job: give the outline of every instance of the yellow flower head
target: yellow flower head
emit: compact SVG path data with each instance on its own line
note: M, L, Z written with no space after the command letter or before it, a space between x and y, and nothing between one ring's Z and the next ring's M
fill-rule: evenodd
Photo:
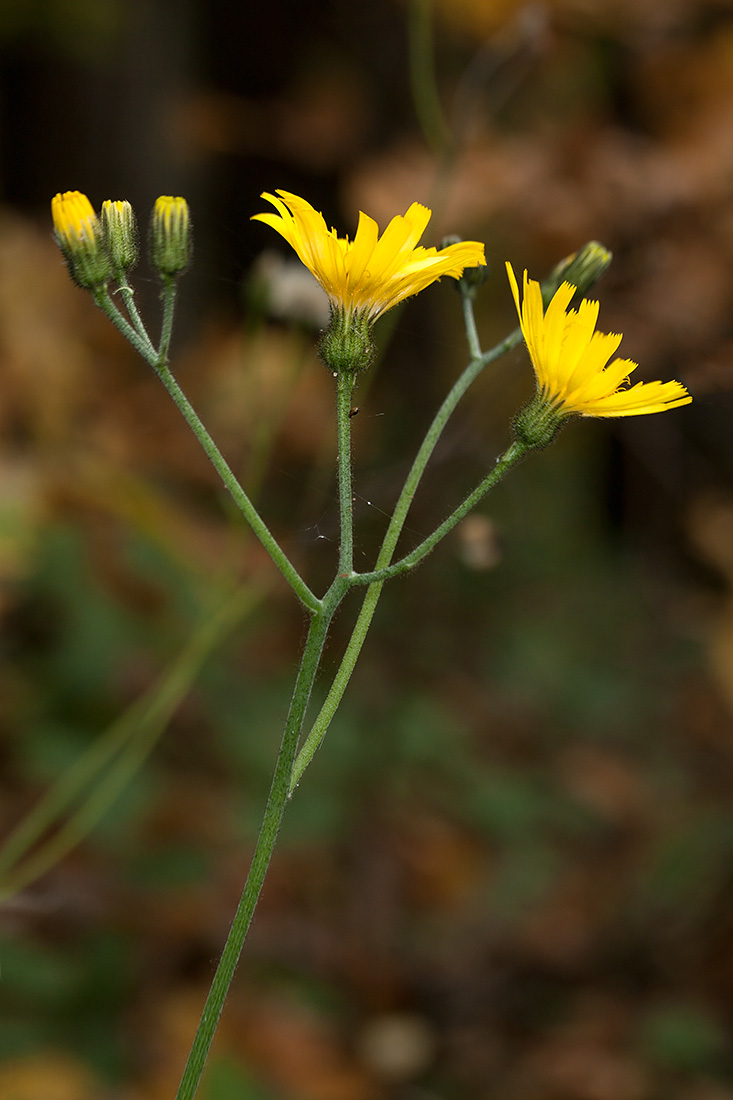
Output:
M598 301L582 300L577 311L568 308L577 288L566 282L561 285L544 311L540 283L529 279L524 271L522 303L519 297L519 288L511 265L506 263L507 270L522 330L537 379L539 398L559 416L615 417L655 413L675 408L693 401L684 386L676 381L639 382L627 388L628 377L637 366L632 360L617 358L608 363L621 341L622 335L595 332L599 309Z
M78 191L70 191L58 194L52 199L52 215L54 227L59 244L71 249L86 241L94 238L99 233L99 224L96 212L87 196Z
M369 323L403 300L419 292L444 275L460 278L465 268L485 264L483 245L477 242L460 242L441 249L420 247L418 243L431 217L431 210L418 203L413 203L404 216L393 217L380 239L377 222L361 212L354 240L338 237L334 229L328 229L322 215L303 199L287 191L278 190L276 196L265 192L261 196L273 204L278 212L254 215L253 219L266 223L282 235L325 290L335 312L359 315Z
M100 288L110 277L110 263L108 254L104 245L101 224L93 207L87 196L76 190L57 194L52 200L52 216L56 240L66 259L71 275L80 286L89 289Z

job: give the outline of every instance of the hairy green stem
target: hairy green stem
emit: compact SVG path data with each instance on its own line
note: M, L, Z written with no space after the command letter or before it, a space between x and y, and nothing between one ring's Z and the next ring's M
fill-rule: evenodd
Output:
M214 442L166 364L157 364L156 372L237 505L249 523L252 529L298 597L309 611L314 612L321 607L321 603L289 560L269 530Z
M177 278L172 276L161 276L163 284L163 314L160 344L158 349L156 369L167 366L173 329L173 324L177 294Z
M138 352L154 369L249 525L305 607L312 613L321 608L321 603L292 564L268 528L211 437L168 367L167 360L171 337L176 293L175 279L164 279L164 313L160 347L156 353L149 340L145 341L122 315L111 299L106 287L96 292L94 296L96 303Z
M517 345L522 338L521 330L517 329L493 348L485 353L481 352L477 334L472 338L475 326L466 326L472 358L447 395L428 429L405 482L394 510L377 559L374 573L377 577L390 565L413 499L430 458L450 417L467 390L484 368ZM350 640L326 699L312 727L304 741L294 765L291 783L291 794L320 745L335 714L349 681L370 626L384 583L383 579L375 579L369 586ZM469 293L462 288L465 315L474 316Z
M108 289L106 285L92 292L95 303L135 349L147 363L154 365L156 352L146 333L142 334L136 330L122 314L112 300Z
M353 568L353 512L351 450L351 397L354 385L354 374L343 370L337 377L337 432L338 454L338 479L340 514L340 542L338 571L340 575L350 575Z
M390 566L365 573L353 575L351 579L354 584L369 584L400 575L415 567L477 504L527 452L529 447L515 440L507 450L497 461L493 469L455 510L421 543L412 551L399 561Z
M467 340L472 361L479 360L482 354L473 305L474 299L474 293L469 289L461 285L461 297L463 317Z
M198 1086L262 888L284 813L291 795L291 776L308 704L332 618L349 588L349 580L341 574L351 574L353 559L352 498L351 493L351 441L350 404L354 378L346 372L338 377L338 440L339 494L341 514L341 545L337 575L312 618L302 657L260 832L243 892L206 1001L177 1095L176 1100L193 1100Z
M384 582L375 582L368 588L348 644L335 677L320 711L299 752L293 767L290 783L289 798L293 795L295 789L317 750L320 746L343 696L369 629Z
M118 291L122 298L131 321L134 328L149 347L150 356L155 356L155 349L139 314L134 298L134 291L130 284L124 271L120 270L115 273L115 279L117 283Z
M175 1100L193 1100L256 907L289 797L290 779L297 746L313 684L315 679L328 629L340 597L336 596L313 616L305 645L260 831L244 889L206 1001L178 1092Z

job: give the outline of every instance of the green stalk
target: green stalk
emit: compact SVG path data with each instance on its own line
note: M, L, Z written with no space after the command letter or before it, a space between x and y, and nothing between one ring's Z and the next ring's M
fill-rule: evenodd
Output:
M127 311L134 328L139 334L143 340L147 341L151 355L155 356L155 350L146 330L138 311L134 298L134 291L129 283L125 272L121 270L115 273L115 280L118 286L118 290L123 299Z
M291 795L291 775L309 701L329 627L335 612L349 588L348 578L353 568L353 540L351 474L351 441L350 404L354 381L352 373L344 372L338 376L337 394L339 494L341 518L341 542L337 575L313 616L305 645L258 839L243 892L205 1004L177 1095L175 1100L193 1100L198 1086L262 888L284 813Z
M150 340L146 333L142 334L136 330L122 314L112 300L106 285L92 292L95 303L105 314L140 355L150 364L154 366L156 353Z
M167 364L174 314L176 290L174 278L166 278L164 282L164 312L160 348L156 353L149 341L145 342L119 311L111 299L106 287L95 293L95 301L137 351L154 369L248 523L300 600L311 613L321 608L321 602L302 578L269 530L175 379Z
M353 584L369 584L386 580L404 573L413 568L448 534L503 477L527 452L529 447L515 440L503 455L498 459L494 468L479 484L476 488L437 529L404 558L390 566L375 570L371 572L353 575L351 579Z
M469 294L463 289L464 318L468 316L472 323L467 325L467 332L472 358L444 400L426 434L405 482L387 530L378 556L374 573L375 578L369 586L350 640L324 704L302 746L294 765L291 783L291 795L317 750L334 716L351 676L373 617L384 582L379 576L390 564L415 494L430 458L450 417L467 390L484 368L517 345L523 339L519 327L496 346L485 353L481 352L473 318L473 309ZM355 577L350 577L348 583L355 583Z
M338 483L340 510L340 543L338 572L342 576L351 575L353 568L353 512L351 450L351 398L354 385L354 376L351 372L343 371L337 377L337 432L338 454Z
M252 529L298 597L309 611L316 612L321 606L321 602L314 594L289 560L267 527L214 442L167 366L160 363L155 366L156 372L237 505L249 523Z
M157 362L153 365L157 368L168 366L169 354L172 337L177 291L177 278L172 276L161 276L163 284L163 314L160 343L157 355Z
M338 602L334 600L313 616L304 649L261 827L245 886L207 998L175 1100L193 1100L205 1065L223 1007L240 957L267 871L289 796L290 778L298 742L328 629Z
M368 588L362 606L340 665L327 696L316 719L295 760L290 781L289 797L291 797L302 776L323 740L342 698L347 686L370 626L384 582L374 582Z
M475 292L462 283L460 287L461 291L461 301L465 330L471 356L471 361L480 360L482 355L473 305Z

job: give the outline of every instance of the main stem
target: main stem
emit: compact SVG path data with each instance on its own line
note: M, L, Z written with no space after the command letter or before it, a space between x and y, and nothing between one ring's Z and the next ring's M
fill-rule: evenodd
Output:
M353 375L339 375L337 389L338 473L341 514L341 542L338 573L312 618L302 657L259 835L243 892L205 1004L177 1095L175 1100L193 1100L197 1090L223 1008L258 901L291 791L291 776L308 704L331 620L349 587L348 580L342 574L351 575L353 560L351 477L351 443L350 404L353 385Z
M335 609L332 605L313 616L305 645L259 835L243 892L207 998L175 1100L193 1100L197 1090L222 1011L252 919L276 842L288 798L292 767L307 707L329 625Z

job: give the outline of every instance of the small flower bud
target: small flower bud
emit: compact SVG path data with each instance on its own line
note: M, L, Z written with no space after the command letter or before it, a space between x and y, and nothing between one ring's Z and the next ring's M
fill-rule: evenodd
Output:
M105 245L102 229L99 219L87 196L76 190L57 194L52 201L52 213L55 239L65 258L72 278L80 287L91 290L101 288L111 277L110 257Z
M137 229L135 217L131 204L127 201L117 201L107 200L102 204L101 215L101 222L104 239L115 272L125 272L134 266L138 258Z
M598 242L592 241L585 245L579 251L568 256L559 262L546 280L542 284L543 300L549 301L564 281L576 287L579 295L584 295L606 271L612 260L612 253Z
M162 196L156 200L152 215L150 235L150 251L152 264L163 277L174 277L183 273L188 266L191 258L192 242L189 209L186 200L180 197Z

